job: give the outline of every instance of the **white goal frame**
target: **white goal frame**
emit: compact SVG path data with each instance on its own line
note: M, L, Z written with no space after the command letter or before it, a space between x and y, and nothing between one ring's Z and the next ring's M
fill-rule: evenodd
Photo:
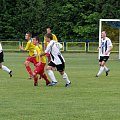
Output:
M99 47L101 44L101 38L102 26L102 22L107 21L105 22L110 21L119 21L120 23L120 19L100 19L99 22ZM119 30L119 55L118 59L120 59L120 28L118 28ZM100 57L100 49L99 51L99 59Z

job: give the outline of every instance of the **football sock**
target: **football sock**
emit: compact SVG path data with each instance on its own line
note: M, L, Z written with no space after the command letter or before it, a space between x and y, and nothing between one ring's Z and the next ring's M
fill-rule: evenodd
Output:
M38 76L34 77L34 85L37 85L38 83Z
M104 70L104 66L101 66L99 71L97 75L98 77Z
M70 81L66 73L64 72L63 76L62 74L64 81L65 79L67 85L68 83L69 85Z
M106 66L105 67L104 65L104 69L107 73L108 69Z
M7 67L3 65L2 66L2 70L6 71L6 72L10 73L11 70Z
M34 81L38 81L38 76L36 76L35 78L34 76Z
M32 70L31 70L30 66L26 66L26 68L27 70L31 77L32 76L33 76Z
M47 72L50 78L53 82L57 82L57 81L52 70L47 70Z
M45 73L41 74L43 75L39 75L43 78L45 78L43 79L47 82L45 83L50 83Z

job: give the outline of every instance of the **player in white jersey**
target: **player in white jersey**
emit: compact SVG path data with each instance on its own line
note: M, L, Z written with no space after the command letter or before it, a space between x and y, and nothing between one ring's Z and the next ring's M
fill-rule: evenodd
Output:
M110 71L106 66L105 64L109 58L110 54L111 49L112 51L113 46L111 40L107 37L106 36L106 32L104 31L102 31L101 36L101 46L98 47L99 50L100 48L100 56L99 63L100 67L99 71L96 76L96 77L100 76L103 71L105 70L106 74L106 76L108 76L108 72Z
M0 69L1 69L9 73L10 77L12 77L12 71L7 67L3 65L2 66L2 62L4 62L4 57L3 59L4 56L2 46L0 41Z
M65 87L68 87L71 83L67 75L64 70L65 68L65 62L64 58L61 53L60 50L61 47L62 49L62 44L61 44L58 42L51 39L53 38L51 33L49 33L45 35L45 37L47 41L48 43L49 41L49 43L45 51L40 55L42 56L48 53L50 53L51 60L48 64L47 68L46 69L48 73L48 74L52 81L49 85L50 86L54 85L58 82L57 81L54 75L53 70L55 70L55 67L63 77L63 78L65 81L66 82Z

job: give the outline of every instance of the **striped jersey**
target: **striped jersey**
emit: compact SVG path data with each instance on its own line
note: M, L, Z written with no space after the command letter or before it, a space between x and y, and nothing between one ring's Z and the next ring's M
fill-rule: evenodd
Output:
M65 62L64 58L61 53L60 50L62 48L62 44L59 43L59 42L52 40L51 40L47 47L45 51L45 53L50 53L51 59L52 62L56 65L63 64L61 63Z
M104 41L102 37L101 42L101 44L100 49L101 47L100 52L100 56L108 56L110 55L110 52L106 55L105 54L106 51L109 50L110 47L112 47L112 43L110 39L107 37L105 37Z

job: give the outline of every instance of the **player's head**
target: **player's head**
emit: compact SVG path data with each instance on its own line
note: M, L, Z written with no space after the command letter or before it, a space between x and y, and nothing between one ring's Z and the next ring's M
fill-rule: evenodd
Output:
M48 42L53 39L53 37L51 33L47 33L45 36L47 42Z
M32 39L34 45L37 45L39 43L39 39L38 36L34 36Z
M47 33L51 33L52 29L51 31L51 27L47 27L46 29Z
M28 31L25 35L25 39L27 40L31 40L30 39L32 36L33 35L29 32Z
M101 36L101 38L105 38L106 36L106 31L102 31Z

